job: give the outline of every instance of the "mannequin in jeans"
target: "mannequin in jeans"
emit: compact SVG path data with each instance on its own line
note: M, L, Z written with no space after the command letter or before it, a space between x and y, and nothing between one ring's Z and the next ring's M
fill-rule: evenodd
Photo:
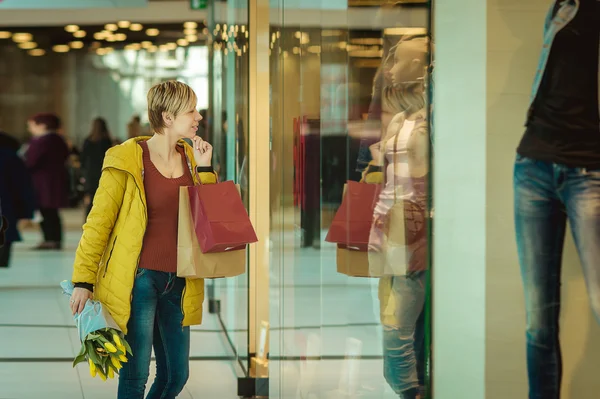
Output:
M420 205L423 210L427 208L427 183L426 185L429 143L425 105L425 87L424 82L428 57L428 42L426 38L415 38L408 40L401 40L394 49L394 65L390 71L394 86L403 88L404 99L413 105L393 117L381 141L371 146L371 155L384 168L385 184L375 208L374 222L369 240L370 250L377 250L381 241L381 235L385 229L387 214L395 199L394 191L401 188L402 196L397 200ZM422 359L417 352L422 349L420 340L421 334L415 334L423 328L421 316L425 300L426 239L424 223L412 223L420 227L408 249L411 253L406 275L381 278L379 289L381 320L383 325L384 377L392 389L403 399L419 399L419 387L418 362ZM384 89L383 104L391 99ZM408 231L413 220L406 220ZM423 220L424 213L418 219ZM365 181L372 181L370 176Z
M561 262L567 219L570 225L583 270L592 308L598 318L600 314L600 118L598 96L600 3L596 0L556 1L548 15L544 37L544 45L531 99L525 133L518 148L514 171L514 196L516 237L524 287L527 319L527 356L530 399L559 399L562 373L562 361L559 340L559 329Z

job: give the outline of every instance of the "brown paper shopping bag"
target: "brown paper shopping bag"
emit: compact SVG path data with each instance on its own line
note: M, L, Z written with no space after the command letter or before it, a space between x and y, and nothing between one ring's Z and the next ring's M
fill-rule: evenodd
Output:
M196 234L191 212L188 191L188 187L180 187L179 204L178 234L177 257L177 273L178 277L192 278L213 278L234 277L245 273L246 265L246 249L232 251L209 253L202 253Z

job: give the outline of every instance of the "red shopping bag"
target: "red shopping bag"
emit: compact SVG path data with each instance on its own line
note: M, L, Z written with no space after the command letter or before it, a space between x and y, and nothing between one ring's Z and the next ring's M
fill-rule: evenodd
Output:
M235 184L231 180L222 183L202 185L187 187L195 230L202 253L208 253L232 251L245 248L247 244L259 241L252 225Z
M371 184L348 181L342 202L333 220L325 240L340 245L344 248L361 251L367 251L368 249L370 231L373 220L374 208L379 196L381 188L379 184Z

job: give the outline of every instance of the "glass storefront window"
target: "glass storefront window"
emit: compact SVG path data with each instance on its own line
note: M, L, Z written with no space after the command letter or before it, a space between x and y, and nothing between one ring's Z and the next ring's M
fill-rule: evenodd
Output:
M428 398L430 345L429 312L430 304L429 129L430 35L428 2L339 2L308 9L290 1L271 1L270 50L271 136L272 143L271 178L271 234L270 309L271 328L269 377L272 397L317 397Z

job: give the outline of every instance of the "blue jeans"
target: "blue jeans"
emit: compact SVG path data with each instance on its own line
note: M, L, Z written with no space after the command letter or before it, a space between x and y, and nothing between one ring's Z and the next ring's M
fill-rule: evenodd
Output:
M395 304L394 324L383 325L384 377L392 389L403 398L411 399L416 397L420 383L420 370L423 360L423 346L424 330L422 313L425 301L425 273L413 278L398 276L392 278L391 296Z
M143 399L150 368L152 348L154 348L156 360L156 378L146 399L174 399L183 389L188 379L189 373L190 329L182 326L183 316L181 305L185 279L177 277L175 273L168 273L139 268L137 273L132 293L131 314L128 324L128 332L125 338L131 346L133 355L119 372L118 399Z
M561 273L561 263L566 225L568 219L581 262L592 308L598 318L600 311L600 170L589 170L534 160L517 155L514 171L514 196L516 238L524 288L527 319L527 356L530 399L559 399L562 374L562 362L559 338L559 325Z

